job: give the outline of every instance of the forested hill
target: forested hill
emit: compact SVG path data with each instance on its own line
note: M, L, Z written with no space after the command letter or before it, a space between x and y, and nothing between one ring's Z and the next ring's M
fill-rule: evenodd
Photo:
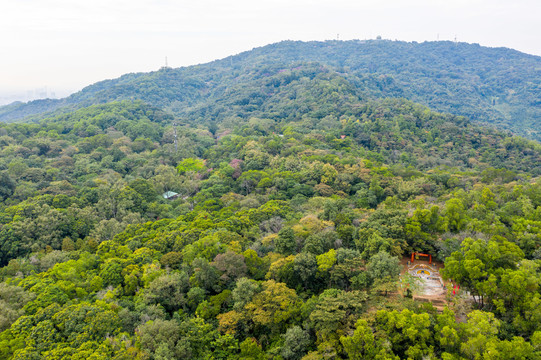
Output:
M528 67L538 59L504 49L486 49L466 44L379 42L280 43L200 66L129 75L95 84L64 100L39 102L2 108L6 117L11 110L32 113L31 106L51 113L34 115L31 121L0 123L0 360L83 360L193 360L438 359L541 359L541 144L491 127L484 127L464 116L439 112L404 98L434 82L427 77L408 78L396 67L395 76L378 74L373 65L362 66L364 48L387 57L391 50L429 46L514 55ZM431 289L407 263L413 251L432 255L438 266L415 260L438 281ZM475 80L473 71L459 71L455 83L468 76ZM477 97L479 104L468 105L489 117L488 111ZM412 57L411 74L420 73Z
M409 43L396 41L375 40L371 41L282 42L262 47L207 64L175 69L164 69L150 73L128 74L116 79L96 83L63 100L39 100L25 104L17 103L0 108L0 121L12 121L30 116L43 119L42 113L61 112L94 104L127 99L139 99L192 121L209 122L217 118L200 116L202 109L208 114L216 114L224 112L216 104L231 98L232 92L238 99L234 112L228 111L231 117L243 116L253 108L267 102L274 94L272 88L308 76L295 70L308 64L315 68L333 72L347 83L355 94L363 99L387 97L403 97L428 106L436 110L469 117L473 121L490 123L534 139L540 139L541 117L541 58L505 48L488 48L473 44L446 42Z
M246 359L478 359L539 359L541 355L541 177L541 148L539 143L473 124L464 117L435 112L401 98L361 102L355 89L334 71L309 64L290 71L276 71L264 91L275 86L274 94L258 107L242 97L242 89L230 89L231 97L197 109L204 126L194 126L138 100L94 105L32 123L0 124L0 359L105 359L109 360ZM440 308L414 299L422 294L422 283L402 272L404 260L413 251L428 253L445 266L447 293L442 289ZM453 284L463 289L453 294Z

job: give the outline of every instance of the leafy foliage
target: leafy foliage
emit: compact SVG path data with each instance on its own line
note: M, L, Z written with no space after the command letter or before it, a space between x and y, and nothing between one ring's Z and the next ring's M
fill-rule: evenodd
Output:
M143 102L126 101L95 105L33 123L0 124L0 358L5 359L185 359L305 359L337 358L411 359L507 358L534 359L541 356L541 281L541 148L538 143L474 125L462 117L437 113L405 100L361 101L358 91L335 71L308 63L287 71L268 65L241 76L254 79L254 88L238 86L209 93L206 105L188 109L197 115L189 125ZM410 252L427 252L446 265L441 274L461 288L450 306L438 312L431 305L407 298L401 268ZM245 99L243 92L274 89L269 99L257 92ZM117 85L127 86L140 75L130 75ZM179 194L174 200L162 195L169 191ZM263 88L257 81L270 81Z

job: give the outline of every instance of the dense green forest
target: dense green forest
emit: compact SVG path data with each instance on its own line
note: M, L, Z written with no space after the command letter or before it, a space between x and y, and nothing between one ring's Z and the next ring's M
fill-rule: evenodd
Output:
M276 101L276 89L297 80L291 70L304 69L311 63L311 69L302 73L301 77L309 77L324 72L330 72L350 90L351 94L364 100L390 97L403 98L423 104L437 111L465 116L477 123L488 123L528 138L539 140L541 124L541 58L505 48L488 48L474 44L447 42L434 42L414 43L382 40L358 41L298 42L286 41L266 46L206 64L175 69L165 68L155 72L128 74L116 79L103 81L87 87L81 91L61 100L38 100L26 104L16 103L0 108L0 121L14 121L26 118L36 120L66 112L96 104L125 100L141 100L164 109L178 117L207 124L223 116L224 99L244 105L240 111L236 107L228 108L228 115L243 117L262 106L266 108L265 117L275 118L272 108ZM293 91L279 101L294 99L297 94ZM199 116L206 111L210 116Z
M0 124L0 359L529 359L541 359L541 144L474 124L465 117L438 113L404 99L370 100L371 86L355 85L336 70L314 63L304 63L287 70L271 64L230 74L238 85L220 85L218 76L213 92L205 102L165 102L177 115L141 101L110 102L59 113L36 122ZM413 251L427 253L446 265L442 273L448 284L447 305L442 309L414 299L418 283L401 273L401 260ZM150 82L139 91L166 100L168 88L152 88ZM159 74L173 82L179 71L164 69ZM204 86L194 79L184 78L186 88ZM117 81L119 86L132 86L132 75ZM367 75L366 84L385 80ZM179 194L175 199L164 199L166 191ZM453 295L453 284L461 288Z

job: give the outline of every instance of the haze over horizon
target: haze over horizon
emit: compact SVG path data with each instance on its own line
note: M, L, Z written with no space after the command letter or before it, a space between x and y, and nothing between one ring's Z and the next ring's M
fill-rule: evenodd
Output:
M283 40L331 40L371 39L381 36L385 39L411 41L457 40L492 47L508 47L526 53L541 56L541 45L537 40L541 25L536 19L541 10L541 3L533 0L506 1L460 0L451 3L438 0L423 0L403 1L395 0L355 2L340 0L330 4L322 0L288 2L281 0L254 3L242 0L226 3L215 0L206 0L196 3L168 0L150 1L146 0L77 2L62 0L27 0L0 5L0 32L9 35L3 37L4 56L0 57L0 105L3 97L17 100L18 93L29 95L27 91L46 87L59 96L65 96L95 82L116 77L129 72L146 72L160 69L167 55L171 67L187 66L210 61Z

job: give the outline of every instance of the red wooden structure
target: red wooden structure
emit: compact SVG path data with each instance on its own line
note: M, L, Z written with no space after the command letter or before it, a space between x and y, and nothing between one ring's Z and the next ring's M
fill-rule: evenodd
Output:
M411 256L411 263L414 263L415 256L424 256L429 258L429 264L433 263L432 262L432 256L430 254L426 254L418 253L413 252Z

